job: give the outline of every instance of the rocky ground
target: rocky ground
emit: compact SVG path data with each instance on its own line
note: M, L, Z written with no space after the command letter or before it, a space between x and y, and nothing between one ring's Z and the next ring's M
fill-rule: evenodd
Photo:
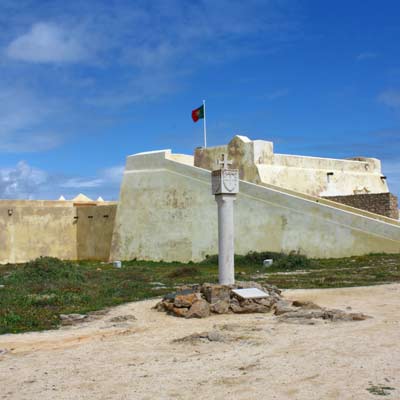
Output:
M285 291L280 295L281 306L290 308L279 315L274 315L277 306L269 312L236 314L212 314L206 318L177 318L154 309L159 300L131 303L84 318L65 317L66 326L56 331L0 336L0 399L190 399L197 398L220 399L369 399L385 396L389 399L400 399L400 284L382 286L338 289ZM332 311L339 310L340 315L369 315L368 319L344 321L326 317Z

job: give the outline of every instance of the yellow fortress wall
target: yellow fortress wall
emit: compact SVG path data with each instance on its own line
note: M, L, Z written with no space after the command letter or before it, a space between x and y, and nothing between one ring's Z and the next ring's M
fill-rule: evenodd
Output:
M51 256L69 260L86 259L108 260L116 208L116 204L111 202L97 205L94 201L91 205L77 205L72 201L9 200L0 200L0 263L12 263L25 262L40 256ZM105 219L104 215L109 215Z

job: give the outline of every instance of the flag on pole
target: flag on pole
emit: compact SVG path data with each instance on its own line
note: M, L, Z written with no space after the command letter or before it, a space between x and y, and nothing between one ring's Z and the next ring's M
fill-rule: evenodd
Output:
M196 122L200 119L204 119L204 104L198 108L193 110L192 113L192 118L194 122Z

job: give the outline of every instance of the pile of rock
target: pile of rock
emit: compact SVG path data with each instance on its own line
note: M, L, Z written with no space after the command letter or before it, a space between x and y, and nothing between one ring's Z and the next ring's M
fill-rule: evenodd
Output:
M370 317L361 313L349 313L341 310L324 308L312 302L306 301L289 301L283 298L279 289L272 285L261 285L255 282L236 282L236 285L226 286L206 283L202 285L195 285L180 287L178 291L165 296L155 307L158 311L164 311L175 316L187 318L204 318L213 314L242 313L266 313L271 311L277 316L279 321L293 323L312 323L316 320L341 321L361 321ZM265 292L265 297L259 298L244 298L235 293L235 289L246 289L255 288Z
M286 300L279 300L274 306L274 314L278 316L280 321L294 323L305 323L304 321L308 321L307 323L312 323L312 320L322 319L335 322L340 321L361 321L371 317L361 313L351 313L336 309L332 309L321 307L314 303L309 301L296 301L290 302Z
M255 282L237 282L235 285L227 286L206 283L202 285L193 285L179 288L177 292L166 295L155 307L158 311L165 311L175 316L189 318L202 318L207 317L212 314L241 313L265 313L271 311L274 304L281 300L281 291L276 287L272 285L261 285ZM248 288L256 288L266 293L266 297L247 299L242 298L235 293L232 289L245 289Z

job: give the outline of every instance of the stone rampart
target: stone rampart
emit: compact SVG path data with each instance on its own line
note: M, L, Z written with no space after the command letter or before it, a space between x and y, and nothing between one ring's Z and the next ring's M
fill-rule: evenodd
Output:
M212 170L218 167L216 162L222 153L226 153L233 162L233 168L239 169L241 179L253 183L261 185L266 184L277 186L314 196L328 196L351 195L361 193L383 193L389 191L385 177L381 174L381 164L379 160L374 158L356 157L347 160L279 154L274 153L272 141L252 140L243 136L235 136L227 145L207 148L199 148L195 149L194 166L202 168Z
M372 193L373 194L362 194L342 196L323 197L329 200L344 204L357 208L398 220L399 218L398 201L397 197L390 193L380 193L376 194Z

